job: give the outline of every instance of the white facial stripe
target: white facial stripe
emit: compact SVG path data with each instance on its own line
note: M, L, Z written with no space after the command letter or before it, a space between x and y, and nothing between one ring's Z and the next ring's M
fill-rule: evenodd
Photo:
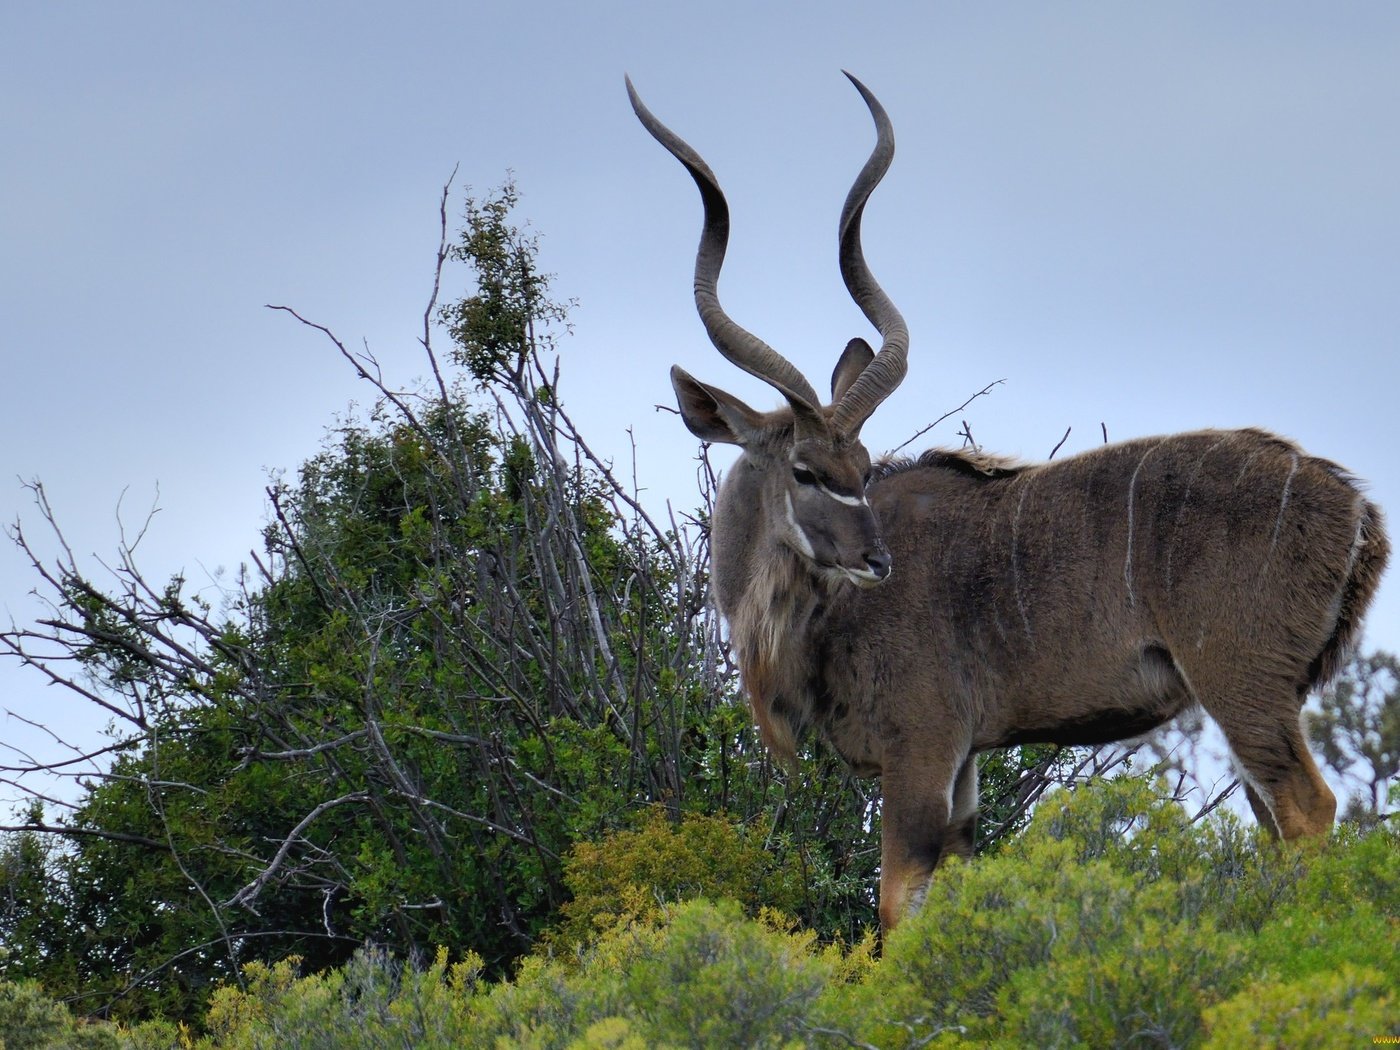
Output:
M856 507L867 505L867 501L864 495L857 497L840 494L833 491L818 483L818 488L826 495L841 504Z
M835 501L847 506L857 507L869 505L863 492L860 496L849 496L832 491L819 480L815 480L815 485L821 492ZM800 461L793 464L793 469L803 471L816 477L815 472Z
M809 559L814 560L815 556L813 548L796 519L795 513L790 492L785 494L786 514L791 533L800 552Z

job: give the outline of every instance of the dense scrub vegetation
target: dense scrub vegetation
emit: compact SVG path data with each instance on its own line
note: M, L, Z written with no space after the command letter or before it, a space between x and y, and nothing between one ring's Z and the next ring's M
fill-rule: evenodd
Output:
M431 301L420 340L430 377L410 395L315 324L376 392L370 416L340 424L294 478L272 484L262 547L217 607L191 595L185 580L149 581L124 545L101 580L75 559L38 483L33 488L47 540L14 528L49 607L36 623L0 632L0 650L26 661L111 722L107 743L81 756L0 770L34 797L0 842L0 1037L4 1047L930 1045L962 1039L1185 1046L1246 1031L1291 1045L1323 1016L1376 1033L1396 1021L1395 833L1343 834L1322 854L1263 849L1225 817L1201 824L1137 780L1058 797L1019 835L1046 788L1122 762L1122 757L1032 747L987 756L982 766L985 858L941 874L925 910L877 953L872 933L879 838L878 785L851 779L833 756L809 744L800 775L774 770L756 739L707 596L706 509L681 519L646 508L576 431L565 409L556 352L566 307L550 300L533 241L510 223L515 191L468 202L464 230L439 256L461 264L472 290L442 309ZM1364 664L1321 719L1338 770L1361 765L1374 819L1399 752L1393 665ZM77 802L43 795L36 773L80 780Z
M837 761L818 757L798 793L764 759L724 658L706 591L703 530L656 522L577 435L560 399L552 347L565 307L549 301L532 242L508 221L515 194L510 186L485 201L469 200L464 231L440 256L460 259L476 286L472 294L426 314L422 342L431 378L410 395L387 385L373 360L345 352L378 396L370 418L341 423L295 479L272 484L262 550L218 608L191 596L185 580L147 581L129 548L119 550L111 580L96 580L74 559L38 485L34 490L56 554L18 527L14 537L39 571L49 613L36 624L0 633L4 646L113 720L109 743L84 761L67 758L49 772L84 778L77 804L35 801L5 847L8 899L0 908L6 975L36 979L81 1010L130 1019L153 1015L196 1021L218 981L240 981L244 963L299 955L313 969L343 962L366 941L402 954L475 951L496 976L527 952L569 896L561 863L571 846L629 826L638 809L661 804L668 814L728 812L747 823L765 820L765 839L812 874L792 911L831 934L865 922L875 854L870 793L852 789ZM432 347L444 328L453 340L446 361Z
M225 986L213 995L199 1038L164 1021L123 1029L102 1025L79 1027L27 985L0 985L0 1035L27 1046L271 1048L630 1047L898 1047L974 1045L1213 1047L1362 1045L1400 1030L1400 846L1392 830L1341 830L1325 845L1279 848L1225 813L1194 823L1148 779L1128 777L1054 795L1040 806L1028 830L995 855L940 870L923 911L898 929L877 959L872 936L830 945L769 904L742 871L772 872L739 827L712 818L646 819L639 828L573 851L565 872L579 893L558 937L543 940L509 979L489 980L480 955L438 953L409 962L367 947L341 967L314 973L298 959L247 964L244 987ZM780 876L767 887L778 899L786 893Z

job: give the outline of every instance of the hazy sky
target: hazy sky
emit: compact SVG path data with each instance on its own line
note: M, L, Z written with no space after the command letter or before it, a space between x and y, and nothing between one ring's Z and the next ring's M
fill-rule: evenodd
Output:
M909 378L863 431L872 451L890 447L994 379L1007 382L961 416L988 450L1042 459L1071 426L1063 455L1111 439L1208 426L1260 425L1352 468L1400 522L1400 280L1400 5L1380 3L908 4L738 3L293 4L277 3L10 3L0 17L0 337L7 374L0 423L0 513L40 530L20 479L42 478L75 550L111 559L121 531L161 507L139 553L155 580L177 570L217 602L220 566L232 571L258 542L269 470L294 470L351 402L369 398L328 344L264 303L290 304L408 379L424 370L415 345L431 281L440 187L458 165L457 215L465 185L486 193L513 170L559 297L579 299L564 351L564 399L595 446L625 460L632 428L647 499L693 505L693 440L669 413L671 362L766 407L775 395L718 359L694 316L689 279L701 211L691 180L636 124L622 88L626 70L654 112L703 153L727 189L734 233L721 291L731 314L801 366L821 390L846 339L871 333L839 282L834 231L842 198L874 139L868 115L840 69L860 75L889 109L900 145L893 170L866 210L866 256L913 330ZM31 671L0 664L0 706L63 725L86 711ZM0 606L20 622L38 616L32 570L8 544L0 548ZM1400 588L1390 574L1369 624L1368 645L1400 649ZM29 745L34 736L7 718L0 739ZM956 420L925 441L956 444Z

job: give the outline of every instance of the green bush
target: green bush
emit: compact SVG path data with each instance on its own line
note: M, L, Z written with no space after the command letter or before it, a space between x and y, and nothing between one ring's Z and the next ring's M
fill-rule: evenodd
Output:
M1201 1035L1203 1009L1231 993L1247 972L1248 944L1225 920L1257 880L1258 851L1230 820L1197 827L1146 780L1125 778L1047 797L1027 831L994 857L944 866L934 878L921 913L907 919L888 940L884 959L864 987L828 996L833 1024L881 1047L910 1041L1009 1040L1036 1045L1188 1045Z
M89 1023L77 1020L65 1006L49 997L37 982L0 980L0 1050L129 1050L147 1050L126 1040L115 1026L101 1022Z
M515 980L485 990L472 1004L473 1045L524 1047L624 1046L673 1047L784 1046L801 1037L810 1008L833 977L844 971L840 949L817 950L813 934L797 934L746 917L737 903L696 900L667 909L659 921L616 926L583 953L579 965L535 957L528 961Z
M662 935L623 978L622 991L630 1015L649 1044L683 1047L747 1047L782 1046L801 1035L807 1011L825 986L830 967L812 953L813 937L788 935L744 919L737 905L698 902L678 908Z
M446 951L439 951L432 963L422 968L397 963L381 951L361 950L344 966L308 976L298 976L299 959L291 958L271 966L255 961L244 968L246 988L224 987L214 994L207 1020L211 1035L198 1045L209 1050L377 1050L401 1046L407 1050L447 1050L460 1045L467 1034L465 1002L480 973L481 959L471 956L459 964L449 965Z
M781 860L764 849L763 828L745 829L723 818L689 814L673 824L659 806L648 809L635 830L617 832L596 843L577 843L564 863L564 882L573 897L559 908L564 920L545 941L548 947L563 955L575 950L618 922L657 921L667 905L701 897L737 901L751 917L765 907L789 914L796 913L803 895L802 874L788 853Z
M122 1050L190 1050L193 1041L187 1028L173 1021L158 1019L143 1022L130 1029L118 1029L119 1037L115 1045Z
M1078 921L1072 933L1055 942L1044 965L1024 967L1014 975L998 998L997 1030L1036 1046L1187 1046L1201 1033L1202 1009L1238 982L1244 955L1234 938L1220 934L1208 920L1184 920L1182 895L1171 884L1136 885L1119 874L1085 866L1080 878L1064 880L1066 891L1084 890L1074 909Z
M9 982L0 982L0 1047L41 1047L51 1045L72 1026L72 1016L61 1005L46 997L38 984L31 981Z
M1377 831L1363 835L1345 827L1337 832L1327 849L1310 858L1292 893L1260 927L1252 947L1253 971L1259 979L1259 997L1247 997L1227 1016L1246 1017L1251 1004L1263 1001L1318 1003L1318 1009L1336 1010L1336 1004L1354 999L1364 999L1370 973L1378 976L1386 988L1400 987L1400 852L1394 832ZM1352 974L1345 982L1338 978L1343 972ZM1398 1020L1392 1012L1390 1023L1394 1029ZM1389 1032L1373 1027L1372 1035Z
M1271 1046L1284 1047L1351 1047L1368 1045L1383 1035L1400 1035L1400 1001L1395 992L1395 980L1372 968L1344 964L1335 971L1317 972L1293 981L1253 984L1229 1000L1206 1011L1209 1036L1202 1046L1208 1050L1232 1050L1239 1047Z
M866 1034L876 1045L892 1045L901 1031L921 1037L962 1030L974 1038L1009 1038L1032 1046L1187 1045L1200 1030L1202 1009L1236 984L1245 956L1238 942L1201 913L1179 883L1143 881L1102 859L1076 861L1071 844L1051 842L984 864L959 865L936 880L923 911L903 924L889 940L886 956L864 993L872 1016L886 1020Z
M567 868L578 909L553 941L535 950L509 980L485 981L479 958L450 966L445 950L426 966L400 964L381 951L361 950L349 965L302 977L294 960L245 967L243 988L221 988L206 1018L210 1035L196 1043L172 1028L129 1032L93 1025L91 1034L120 1042L75 1044L70 1021L33 987L7 986L0 1021L40 1033L38 1047L85 1045L137 1050L289 1050L472 1047L577 1050L638 1050L643 1047L1177 1046L1350 1046L1394 1031L1400 1000L1400 856L1394 831L1339 831L1325 848L1277 846L1223 816L1195 825L1142 780L1097 784L1045 800L1025 833L994 856L940 868L922 909L890 936L877 962L870 937L850 949L826 947L763 904L793 889L780 867L765 863L758 839L721 820L692 818L675 825L653 812L637 828L576 851ZM677 900L709 891L733 893L739 901Z

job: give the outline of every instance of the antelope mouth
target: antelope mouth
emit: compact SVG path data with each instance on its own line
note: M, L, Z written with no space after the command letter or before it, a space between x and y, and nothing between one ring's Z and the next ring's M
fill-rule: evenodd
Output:
M869 568L857 569L839 565L821 566L821 573L829 582L836 583L848 582L862 589L871 589L879 586L889 578L891 572L887 567L882 573Z
M860 570L842 569L844 573L851 582L860 587L866 589L877 587L888 579L890 574L888 569L882 575L868 569Z

